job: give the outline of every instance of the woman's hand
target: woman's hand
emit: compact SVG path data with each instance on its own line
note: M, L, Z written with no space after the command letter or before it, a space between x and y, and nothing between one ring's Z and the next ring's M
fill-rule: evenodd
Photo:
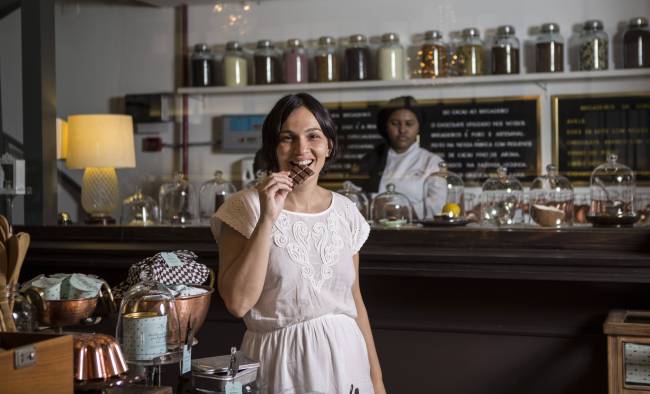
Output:
M284 206L285 201L288 194L293 189L293 182L289 175L289 171L280 171L282 172L272 173L265 178L257 187L260 200L260 211L261 218L269 219L273 222L277 219Z

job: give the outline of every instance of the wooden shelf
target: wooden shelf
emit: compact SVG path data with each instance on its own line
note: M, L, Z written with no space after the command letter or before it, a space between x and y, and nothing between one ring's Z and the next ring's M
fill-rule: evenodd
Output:
M619 80L643 77L650 77L650 68L644 69L628 69L597 71L574 71L558 73L533 73L514 75L490 75L470 77L450 77L434 79L411 79L391 81L382 81L381 80L321 83L260 85L252 85L241 87L225 87L221 86L209 87L184 87L176 89L178 94L197 95L223 95L286 92L291 92L303 90L312 92L338 90L344 91L379 89L448 87L459 85L468 86L516 84L537 84L541 86L550 83L556 83L582 81L588 82L592 81ZM641 90L648 86L640 86Z

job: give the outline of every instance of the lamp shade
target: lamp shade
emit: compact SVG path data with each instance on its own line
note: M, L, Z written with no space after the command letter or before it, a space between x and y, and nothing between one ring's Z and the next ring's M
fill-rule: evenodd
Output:
M125 115L103 114L92 114L90 115L73 115L68 117L68 148L66 164L69 169L82 169L90 167L105 168L130 168L135 167L135 152L134 147L133 124L131 116Z

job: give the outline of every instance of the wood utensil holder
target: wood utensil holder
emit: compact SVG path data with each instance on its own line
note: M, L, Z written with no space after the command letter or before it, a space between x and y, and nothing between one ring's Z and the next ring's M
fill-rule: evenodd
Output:
M615 310L610 312L604 326L604 332L607 336L608 354L608 378L609 394L650 394L650 311L620 310Z

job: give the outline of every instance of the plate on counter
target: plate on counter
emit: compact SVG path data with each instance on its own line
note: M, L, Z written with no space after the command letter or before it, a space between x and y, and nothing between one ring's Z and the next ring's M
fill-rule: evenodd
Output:
M471 221L465 218L450 218L446 216L437 216L432 219L423 220L419 221L423 226L428 227L444 227L463 226L467 225Z
M616 227L627 226L631 227L638 219L638 215L634 214L635 215L613 216L594 216L590 215L586 217L587 221L592 224L596 227Z

